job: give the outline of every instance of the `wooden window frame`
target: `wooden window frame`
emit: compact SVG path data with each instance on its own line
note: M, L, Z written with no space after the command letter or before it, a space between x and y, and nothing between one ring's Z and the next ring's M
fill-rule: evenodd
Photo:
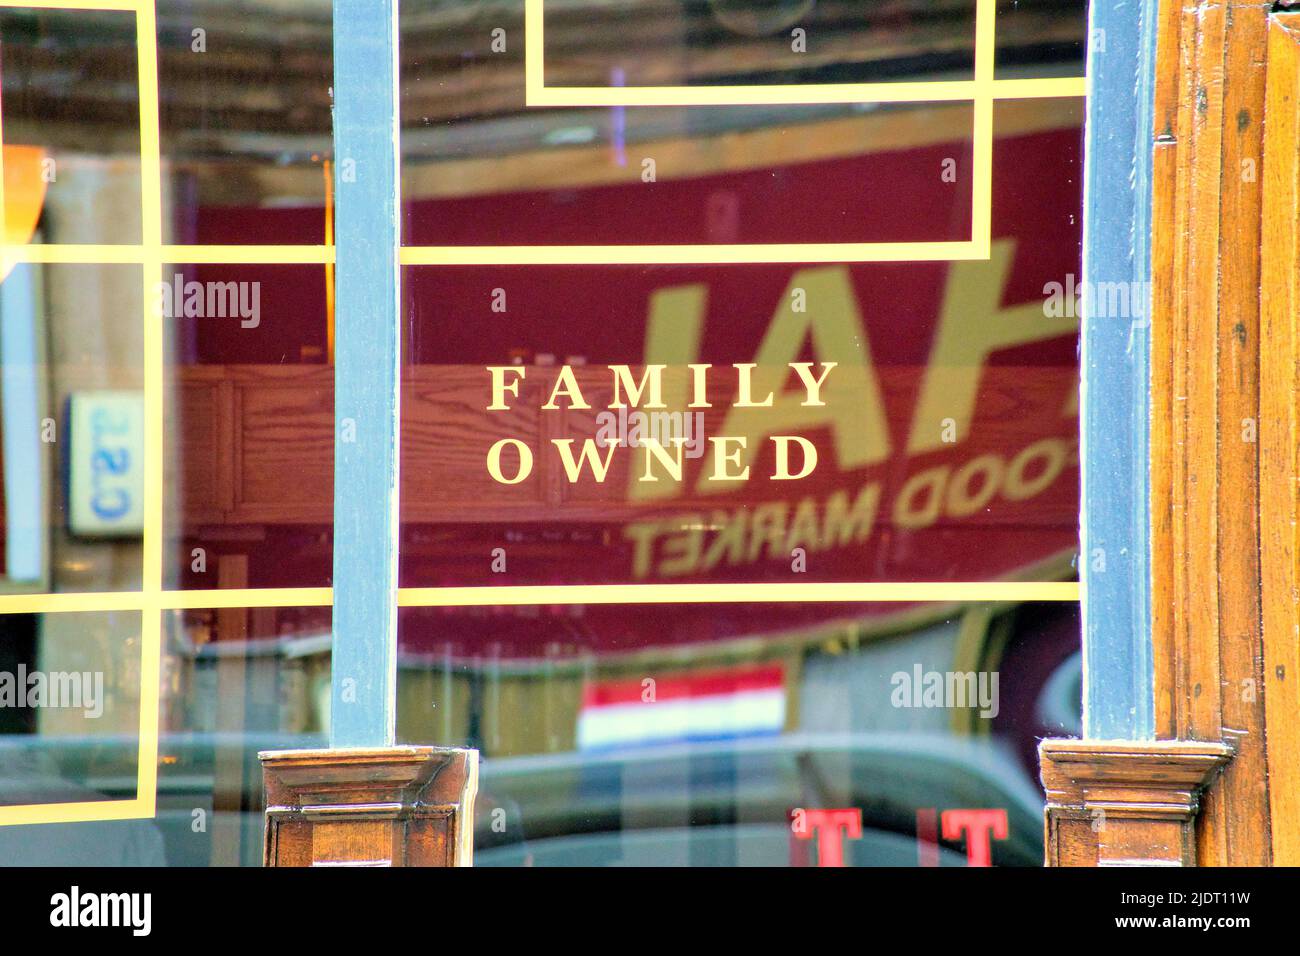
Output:
M1300 666L1297 627L1300 434L1296 404L1300 378L1300 228L1300 14L1242 1L1183 3L1149 0L1128 24L1143 34L1146 54L1115 95L1130 95L1133 74L1153 81L1138 99L1152 119L1133 122L1133 168L1150 172L1138 202L1150 202L1150 217L1132 216L1134 249L1151 268L1149 493L1149 627L1131 615L1134 640L1151 648L1151 728L1111 725L1123 740L1047 741L1041 750L1046 787L1049 864L1296 865L1300 860ZM1087 456L1084 481L1103 476L1108 462ZM1094 193L1085 208L1095 227L1107 204ZM1102 130L1093 127L1087 147L1094 160ZM1085 589L1085 615L1094 613L1091 576ZM1085 541L1095 517L1085 500ZM1111 624L1092 620L1086 640ZM1090 695L1099 672L1084 672ZM1098 3L1094 21L1111 11Z

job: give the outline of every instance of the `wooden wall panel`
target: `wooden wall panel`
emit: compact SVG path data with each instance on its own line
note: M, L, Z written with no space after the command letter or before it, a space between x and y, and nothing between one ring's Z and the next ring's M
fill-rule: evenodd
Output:
M517 438L532 450L536 472L544 475L551 461L541 446L547 437L542 431L549 419L538 411L548 398L551 381L531 373L519 385L519 398L509 397L512 409L503 423L500 413L485 410L491 400L483 367L458 366L416 366L405 369L402 402L402 472L404 520L427 520L425 507L458 510L467 507L482 514L485 507L511 512L533 513L548 501L545 481L530 480L517 485L503 485L493 480L486 470L483 455L490 443L503 438ZM513 451L503 454L502 468L505 476L513 476L518 462Z
M233 460L236 479L234 508L243 520L274 522L332 514L334 420L332 368L324 380L315 367L241 366L230 379L234 392L234 437Z
M168 491L174 496L179 485L181 497L179 507L190 520L209 522L219 517L222 510L220 496L223 486L219 469L220 457L217 451L226 445L217 431L227 416L222 414L223 390L221 381L198 376L186 376L177 393L176 401L179 408L179 427L173 427L171 434L181 437L172 441L173 447L179 445L174 474L169 476Z

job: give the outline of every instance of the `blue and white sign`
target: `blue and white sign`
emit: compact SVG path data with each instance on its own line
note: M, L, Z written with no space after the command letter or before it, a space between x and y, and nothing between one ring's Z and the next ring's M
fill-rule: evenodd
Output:
M75 393L69 399L70 438L69 469L69 529L73 534L99 537L140 535L143 529L143 483L144 419L143 394L130 391L96 391Z

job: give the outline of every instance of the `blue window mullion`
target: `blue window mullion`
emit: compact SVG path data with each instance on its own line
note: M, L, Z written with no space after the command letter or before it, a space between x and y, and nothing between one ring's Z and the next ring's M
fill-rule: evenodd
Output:
M333 0L335 207L335 422L332 680L330 742L332 747L391 746L395 735L397 546L399 486L398 434L400 363L399 267L398 36L396 0Z
M1140 293L1129 298L1145 306L1125 317L1097 314L1085 295L1081 345L1080 439L1082 470L1081 554L1080 561L1084 655L1084 734L1093 739L1151 739L1154 735L1154 680L1150 603L1149 421L1150 245L1153 97L1156 0L1127 3L1099 0L1090 8L1084 189L1083 254L1084 289L1096 289L1099 283L1128 283Z

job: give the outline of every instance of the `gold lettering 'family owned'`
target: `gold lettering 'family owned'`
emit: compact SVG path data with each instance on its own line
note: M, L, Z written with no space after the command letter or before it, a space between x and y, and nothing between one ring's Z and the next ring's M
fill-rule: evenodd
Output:
M612 394L606 409L666 409L663 385L667 364L643 365L639 380L629 365L608 365ZM570 483L577 483L586 471L597 483L604 483L620 445L587 437L575 454L576 438L551 439ZM770 435L775 457L771 480L799 480L813 473L817 464L817 449L811 441L798 435ZM651 438L640 442L644 463L638 481L683 480L686 437L672 435L666 443ZM487 470L495 481L509 485L523 483L533 472L533 452L521 439L505 438L494 443L487 453ZM722 482L741 482L749 479L750 467L744 460L748 440L746 436L710 436L711 466L703 480ZM487 411L510 411L510 397L518 401L520 383L526 379L526 366L487 366L491 381L491 400ZM561 366L542 410L592 409L570 365ZM758 363L736 363L731 366L737 378L732 408L759 409L773 407L776 396L772 388L757 389L766 395L756 396L754 373ZM825 406L821 391L836 362L791 362L786 364L803 385L803 407ZM688 410L713 409L707 382L711 363L692 363L683 367L690 380ZM514 451L517 462L509 476L503 461L507 448ZM796 445L801 456L797 470L793 466L792 450Z

